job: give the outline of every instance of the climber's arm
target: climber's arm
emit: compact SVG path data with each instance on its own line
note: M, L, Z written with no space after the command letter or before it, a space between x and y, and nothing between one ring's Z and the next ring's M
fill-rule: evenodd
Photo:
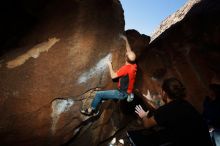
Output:
M126 43L126 50L127 52L131 52L132 51L126 36L122 35L120 36Z
M116 72L113 70L112 64L109 60L108 65L109 69L111 78L114 79L118 77Z

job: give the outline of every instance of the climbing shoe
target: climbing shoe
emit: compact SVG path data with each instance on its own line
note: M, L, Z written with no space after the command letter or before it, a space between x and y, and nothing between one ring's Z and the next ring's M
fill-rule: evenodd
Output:
M98 110L88 109L83 110L85 109L81 109L81 111L80 111L83 115L90 116L96 116L100 113L99 112Z

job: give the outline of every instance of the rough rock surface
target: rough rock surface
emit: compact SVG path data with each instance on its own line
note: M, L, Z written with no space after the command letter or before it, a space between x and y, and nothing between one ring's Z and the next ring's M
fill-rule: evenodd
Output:
M123 42L119 37L123 32L124 27L123 12L120 2L117 0L96 0L92 1L88 0L81 1L77 0L71 0L63 1L58 0L54 1L49 1L42 11L38 21L31 30L23 37L19 41L17 47L4 52L0 59L0 113L1 117L0 122L0 144L5 146L10 145L23 146L38 145L60 145L66 143L78 133L86 118L79 113L82 104L80 95L89 89L99 86L105 89L113 87L108 72L106 62L112 58L114 67L116 68L123 63L124 49ZM91 136L89 140L85 141L85 145L96 145L98 142L112 134L114 130L108 122L111 115L107 110L97 122L95 129L87 128L87 132Z
M166 19L161 22L159 27L154 31L151 37L151 41L152 41L156 38L167 29L171 27L174 24L182 20L192 7L197 3L201 1L202 0L188 0L188 2L182 7L174 13L166 18Z

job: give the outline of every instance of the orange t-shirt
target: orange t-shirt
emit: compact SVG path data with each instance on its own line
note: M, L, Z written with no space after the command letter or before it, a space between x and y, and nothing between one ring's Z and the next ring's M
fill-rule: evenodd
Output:
M137 69L137 65L135 64L129 64L122 66L117 72L116 71L117 75L120 79L119 78L118 88L121 90L125 91L129 94L132 93L134 86L136 75Z

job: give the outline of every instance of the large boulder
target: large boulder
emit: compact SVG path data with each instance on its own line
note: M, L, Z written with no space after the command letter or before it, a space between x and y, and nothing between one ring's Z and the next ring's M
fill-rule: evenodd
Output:
M39 15L37 12L38 21L32 26L30 30L22 34L13 49L1 51L3 54L0 59L0 113L1 117L0 122L0 144L5 146L20 145L24 146L35 145L60 145L66 143L77 134L80 130L87 118L80 114L80 109L82 105L82 94L91 88L98 87L105 89L111 88L114 86L111 82L106 63L109 59L113 59L113 64L116 69L124 62L124 42L119 37L123 32L124 26L123 11L119 0L96 0L92 1L88 0L81 1L77 0L70 0L64 1L56 0L54 1L48 1L41 10ZM111 115L107 111L100 119L97 119L97 123L101 123L96 128L96 130L87 128L87 134L92 135L89 140L84 141L84 145L96 145L99 141L104 139L114 132L114 128L108 123L103 122L108 120ZM24 8L34 15L36 11L31 11L29 5L16 8L19 9Z

